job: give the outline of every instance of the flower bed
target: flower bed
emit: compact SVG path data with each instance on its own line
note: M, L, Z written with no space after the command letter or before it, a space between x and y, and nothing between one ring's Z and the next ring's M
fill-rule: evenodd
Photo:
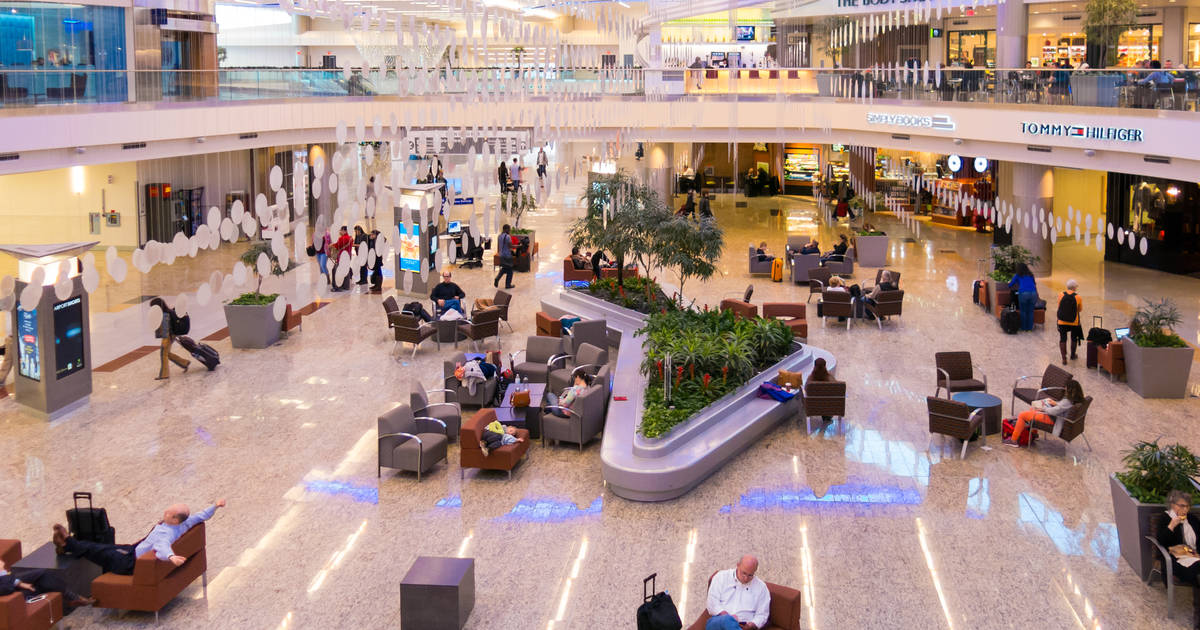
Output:
M659 285L651 279L635 276L627 276L619 287L615 278L603 278L599 280L593 280L585 286L574 290L586 292L595 297L625 308L646 314L676 310L676 305L663 291Z
M792 349L792 334L789 328L775 320L757 318L752 320L736 318L731 312L675 310L650 314L645 327L638 333L644 335L645 357L640 369L648 378L643 417L638 431L647 438L659 437L781 359ZM671 400L667 400L664 390L665 378L672 379ZM667 374L666 359L670 356L673 366L672 374Z

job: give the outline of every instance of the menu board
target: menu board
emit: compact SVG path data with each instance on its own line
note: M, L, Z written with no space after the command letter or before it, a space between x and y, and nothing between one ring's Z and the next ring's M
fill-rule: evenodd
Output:
M56 379L61 379L71 374L81 371L84 367L84 347L82 297L77 296L53 305L53 315L55 342L55 367Z
M41 381L41 371L39 345L37 311L27 311L17 308L17 321L18 353L19 354L18 369L21 376L37 381Z

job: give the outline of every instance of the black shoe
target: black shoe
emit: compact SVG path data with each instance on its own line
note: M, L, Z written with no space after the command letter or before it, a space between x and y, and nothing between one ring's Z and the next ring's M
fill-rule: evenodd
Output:
M499 279L498 276L494 281L493 283L494 287L498 287L498 283Z
M508 284L504 287L507 289L514 289L516 285Z

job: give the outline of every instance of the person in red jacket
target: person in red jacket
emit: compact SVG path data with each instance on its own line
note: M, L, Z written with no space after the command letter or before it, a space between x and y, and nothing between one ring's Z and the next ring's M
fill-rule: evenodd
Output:
M349 252L352 257L353 240L349 237L347 226L342 226L339 231L339 237L330 248L330 260L334 261L331 269L333 280L333 291L346 290L340 286L337 277L337 271L340 264L340 258L343 251Z

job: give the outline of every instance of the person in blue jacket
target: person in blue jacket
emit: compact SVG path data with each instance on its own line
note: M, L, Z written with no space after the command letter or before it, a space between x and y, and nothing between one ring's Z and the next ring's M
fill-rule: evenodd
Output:
M1030 268L1024 263L1017 263L1015 274L1008 286L1012 290L1020 311L1021 319L1021 330L1029 331L1033 329L1034 321L1034 313L1038 297L1036 283Z

